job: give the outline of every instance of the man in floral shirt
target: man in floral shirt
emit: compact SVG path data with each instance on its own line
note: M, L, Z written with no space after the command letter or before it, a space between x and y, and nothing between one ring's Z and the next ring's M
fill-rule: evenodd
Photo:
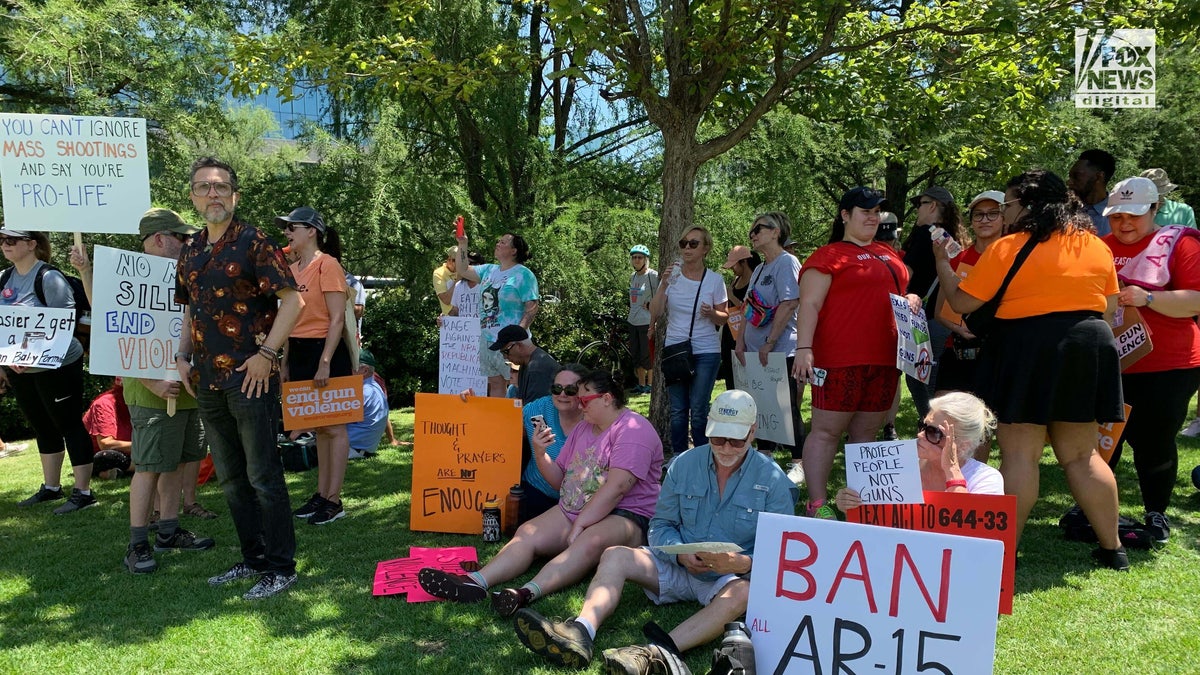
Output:
M208 582L214 586L245 578L258 577L258 581L243 597L247 599L265 598L285 590L295 582L295 538L288 493L275 440L280 418L279 356L304 304L281 251L263 232L234 218L239 196L236 172L222 161L207 156L196 161L191 168L190 198L207 225L182 251L177 270L176 301L185 306L180 351L175 357L184 385L196 395L218 474L241 544L243 560Z

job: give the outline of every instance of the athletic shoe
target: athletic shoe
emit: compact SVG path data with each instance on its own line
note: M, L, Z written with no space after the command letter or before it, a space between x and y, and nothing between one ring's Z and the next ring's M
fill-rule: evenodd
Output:
M264 572L254 569L242 561L234 565L227 571L219 575L211 577L207 580L210 585L217 586L241 579L256 577L264 574Z
M882 432L882 440L889 441L893 441L898 439L896 428L894 423L888 423L884 425Z
M464 575L451 574L435 568L423 568L418 573L418 582L422 589L427 593L436 597L464 603L472 603L481 601L487 598L487 591L476 583L472 578Z
M831 506L826 502L822 501L820 505L814 507L811 502L806 505L806 513L807 517L831 520L838 520L837 514Z
M1145 528L1158 544L1166 544L1169 540L1171 527L1168 519L1162 512L1147 512L1144 519Z
M500 616L507 617L512 616L520 609L529 605L532 600L532 592L525 587L504 589L491 594L491 606Z
M165 538L160 534L156 535L154 549L159 552L173 550L182 550L191 551L212 549L215 545L215 541L211 538L205 537L197 537L194 533L179 527L171 537Z
M145 574L154 572L158 566L150 549L148 542L140 542L138 543L129 545L124 561L127 568L131 573L138 574Z
M1116 571L1128 571L1130 567L1125 548L1123 546L1114 550L1106 549L1099 547L1092 551L1092 557L1100 564Z
M805 482L805 474L802 463L798 462L792 462L787 473L788 479L792 481L797 486L803 486Z
M521 642L532 651L557 666L576 669L585 669L590 662L593 651L593 641L585 627L576 621L564 622L550 621L532 609L523 608L516 612L514 626Z
M298 577L295 573L288 575L272 572L266 572L254 586L241 597L246 600L257 600L271 597L285 590L295 583Z
M322 525L330 523L345 516L345 512L342 503L334 503L328 500L322 500L323 503L319 506L317 510L309 519L309 523L313 525Z
M217 518L218 514L207 509L197 502L185 505L182 511L183 514L205 520L209 520Z
M680 657L664 647L654 644L642 646L630 646L614 649L605 650L602 655L604 660L604 672L610 675L647 675L651 673L663 673L669 675L691 675L691 672Z
M326 500L318 493L314 493L303 506L293 511L293 515L297 518L306 519L312 517Z
M85 494L77 488L73 488L71 495L65 503L54 509L53 513L57 515L61 515L96 506L98 503L92 494Z
M53 489L47 487L43 484L32 496L18 502L18 507L26 507L45 502L63 499L65 495L61 487Z
M1181 433L1184 437L1195 438L1200 437L1200 417L1192 420L1189 424Z

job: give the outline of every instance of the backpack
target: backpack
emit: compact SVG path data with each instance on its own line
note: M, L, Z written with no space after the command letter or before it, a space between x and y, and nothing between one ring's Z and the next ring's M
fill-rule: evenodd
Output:
M58 271L66 280L71 290L74 301L75 318L74 329L74 336L81 344L86 352L89 346L91 329L90 320L91 307L82 280L75 276L68 274L52 264L46 262L38 268L34 282L34 291L38 300L43 306L47 306L43 278L47 271ZM6 287L13 272L13 265L0 272L0 288ZM82 320L86 315L89 319L86 323Z

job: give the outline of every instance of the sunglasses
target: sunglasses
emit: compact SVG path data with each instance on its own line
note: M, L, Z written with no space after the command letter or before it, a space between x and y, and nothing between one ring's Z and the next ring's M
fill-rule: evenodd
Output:
M568 396L578 396L579 386L575 384L565 385L553 384L550 389L551 393L554 395L560 395L565 393Z
M283 228L285 231L292 232L296 231L297 228L304 229L310 229L314 227L310 224L304 223L287 223Z
M579 402L582 408L586 408L590 402L596 399L603 397L606 394L602 393L597 394L583 395L578 395Z
M768 223L760 223L753 226L748 235L752 237L757 235L761 230L765 229L774 230L778 229L775 225Z
M9 237L0 237L0 245L13 246L20 242L24 241L28 241L27 239L14 237Z
M218 197L228 197L232 195L234 191L233 185L228 182L193 182L191 185L191 191L194 196L202 197L208 195L211 191L215 191Z
M940 444L945 437L943 430L938 427L928 423L923 422L920 431L924 433L926 440L935 445Z
M701 240L695 239L683 239L678 242L680 250L689 248L694 249L698 248L702 244Z
M734 449L741 449L746 446L747 439L745 438L738 439L726 437L709 437L708 440L710 445L723 446L728 446Z

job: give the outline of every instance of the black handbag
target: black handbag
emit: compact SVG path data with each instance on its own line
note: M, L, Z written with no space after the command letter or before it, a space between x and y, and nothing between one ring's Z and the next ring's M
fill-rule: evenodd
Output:
M1018 253L996 294L976 310L967 314L963 315L963 321L968 330L980 340L985 340L994 329L996 320L996 314L1007 288L1017 272L1038 242L1031 233L1030 238Z
M688 340L667 346L662 349L660 365L666 385L676 384L690 380L695 375L695 367L692 358L692 350L691 339L694 328L694 319L705 276L709 270L705 269L699 284L690 319Z

